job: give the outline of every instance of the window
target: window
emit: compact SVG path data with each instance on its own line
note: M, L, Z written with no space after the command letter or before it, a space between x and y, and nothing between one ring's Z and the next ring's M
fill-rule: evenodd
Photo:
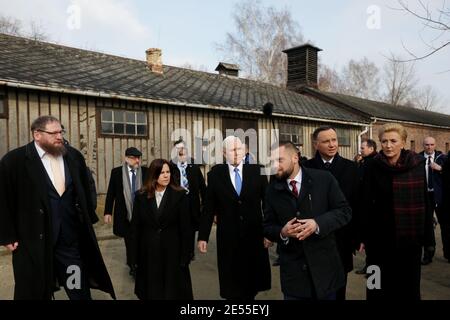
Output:
M0 118L6 118L7 116L7 102L6 95L0 91Z
M300 146L303 145L303 131L301 127L297 125L293 124L281 123L279 125L279 140L282 141L290 141L296 145L296 146Z
M351 138L350 131L345 129L336 129L337 132L338 142L340 146L350 146L351 144Z
M145 112L104 109L101 112L101 134L110 135L135 136L147 136L147 117Z

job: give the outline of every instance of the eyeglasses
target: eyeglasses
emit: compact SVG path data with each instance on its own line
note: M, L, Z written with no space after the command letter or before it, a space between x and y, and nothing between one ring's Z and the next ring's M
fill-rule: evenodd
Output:
M53 136L60 134L63 136L65 135L66 131L64 129L60 131L51 132L49 131L38 129L39 130L35 130L37 131L46 133Z

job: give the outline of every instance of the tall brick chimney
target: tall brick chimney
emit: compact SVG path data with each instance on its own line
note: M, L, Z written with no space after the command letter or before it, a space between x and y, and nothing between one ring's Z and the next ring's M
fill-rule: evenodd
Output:
M302 86L307 86L317 88L318 78L318 53L321 49L310 44L306 44L285 50L283 52L287 54L288 61L287 72L287 90L296 91Z
M155 48L150 48L146 50L146 58L148 67L151 71L155 73L162 74L163 72L163 68L161 56L162 54L161 49Z

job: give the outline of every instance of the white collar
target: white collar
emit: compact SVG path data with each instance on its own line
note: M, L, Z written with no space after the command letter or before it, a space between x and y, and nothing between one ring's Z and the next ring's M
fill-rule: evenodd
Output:
M178 161L177 164L177 166L181 168L184 163L185 167L187 167L187 161L183 162Z
M241 160L241 161L237 167L236 167L228 163L226 164L228 164L229 172L234 174L235 167L236 168L238 168L239 171L241 176L242 176L243 168L243 160Z
M41 148L37 143L38 142L34 141L34 144L37 150L38 154L41 160L46 154L46 151Z
M431 156L433 160L435 157L435 152L431 153L433 154L428 154L424 152L424 154L427 159Z
M299 172L297 174L294 178L295 179L289 179L288 177L287 182L289 186L290 184L290 182L294 180L295 181L301 185L302 177L302 169L300 168Z
M162 191L156 191L155 189L155 193L160 195L163 196L167 188L167 187Z
M324 163L329 162L331 165L332 161L333 163L334 157L329 160L325 160L325 159L321 157L321 158L323 162Z

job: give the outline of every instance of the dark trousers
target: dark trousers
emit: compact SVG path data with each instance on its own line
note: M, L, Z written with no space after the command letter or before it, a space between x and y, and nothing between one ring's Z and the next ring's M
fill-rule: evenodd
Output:
M59 284L63 286L70 300L91 300L90 287L87 278L85 266L81 258L79 247L77 243L69 245L62 244L62 243L58 241L54 249L54 268ZM73 281L78 274L80 276L79 287L80 288L71 286L78 281Z
M346 300L346 293L347 279L348 275L349 274L345 273L345 283L343 287L337 290L336 294L336 298L335 300L342 301ZM335 299L325 299L328 300L333 300Z
M421 255L422 249L419 245L406 248L400 249L393 251L379 251L374 253L372 249L368 258L368 265L375 265L379 266L381 272L380 277L381 289L367 289L367 300L420 300L421 264Z
M131 268L133 268L133 266L131 264L131 239L130 232L127 232L124 237L124 240L126 252L126 261L127 265Z
M435 237L433 221L435 206L434 192L427 192L429 205L426 213L425 220L424 241L424 250L425 248L424 254L426 255L431 248L435 248L436 244Z

